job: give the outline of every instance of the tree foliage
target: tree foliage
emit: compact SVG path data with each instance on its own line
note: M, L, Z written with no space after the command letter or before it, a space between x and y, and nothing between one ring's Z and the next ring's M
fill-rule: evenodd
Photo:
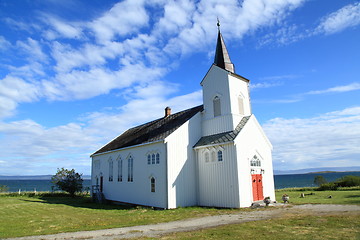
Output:
M324 176L320 175L316 175L318 176L315 176L314 180L314 184L318 185L316 186L321 186L323 184L327 183L327 181Z
M360 186L360 177L358 176L347 175L339 179L334 183L336 183L338 187L347 187Z
M8 191L8 187L5 185L0 185L0 192L4 192Z
M74 197L76 192L80 192L81 191L83 187L83 183L82 174L77 173L74 169L68 170L69 169L60 168L62 169L58 169L56 174L52 176L52 183L59 189L63 191L67 192L73 197Z

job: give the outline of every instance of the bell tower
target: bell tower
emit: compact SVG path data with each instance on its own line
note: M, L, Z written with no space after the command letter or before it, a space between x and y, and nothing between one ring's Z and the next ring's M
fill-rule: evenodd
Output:
M215 134L234 130L244 116L248 116L251 115L251 111L249 89L249 80L235 73L235 67L231 60L222 35L220 29L220 24L218 21L218 34L215 55L214 62L203 79L201 83L203 90L204 113L203 118L203 136L206 136Z

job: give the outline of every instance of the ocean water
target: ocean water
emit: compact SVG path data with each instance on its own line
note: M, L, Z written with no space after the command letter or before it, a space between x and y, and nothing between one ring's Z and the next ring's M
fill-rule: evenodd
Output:
M339 178L348 175L360 176L360 172L334 172L332 173L319 173L303 174L281 175L274 175L275 188L277 189L297 187L314 187L316 186L313 182L316 175L322 175L328 182L337 180ZM51 191L53 185L50 180L0 180L0 185L5 185L10 189L7 191L13 192L23 191ZM83 181L83 187L91 189L91 181L87 179Z

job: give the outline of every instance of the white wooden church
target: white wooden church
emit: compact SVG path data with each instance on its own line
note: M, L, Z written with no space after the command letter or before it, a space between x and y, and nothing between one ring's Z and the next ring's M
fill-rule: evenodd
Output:
M118 202L168 209L189 206L207 206L231 208L249 207L252 203L268 197L275 201L272 159L272 146L252 112L249 91L249 80L235 73L235 67L231 61L222 36L219 29L214 62L200 83L202 87L203 97L203 105L198 106L172 114L170 108L166 107L164 117L127 130L119 136L91 155L92 161L92 179L93 191L100 191L107 200Z

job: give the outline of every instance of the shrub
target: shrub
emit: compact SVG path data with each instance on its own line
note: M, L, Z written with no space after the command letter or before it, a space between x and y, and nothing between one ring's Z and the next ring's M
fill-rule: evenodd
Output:
M349 187L360 186L360 177L358 176L347 175L337 180L335 183L339 187Z
M325 183L320 185L320 186L317 190L321 191L330 190L337 190L338 187L336 183L332 182L328 183Z

